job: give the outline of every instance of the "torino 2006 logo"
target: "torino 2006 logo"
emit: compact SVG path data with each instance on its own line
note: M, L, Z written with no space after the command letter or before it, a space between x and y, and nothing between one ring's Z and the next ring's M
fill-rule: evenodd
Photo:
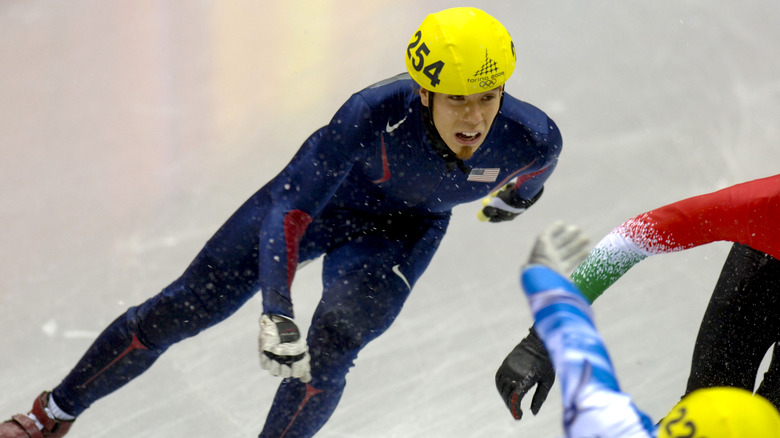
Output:
M469 79L469 83L478 83L480 88L487 89L493 88L497 84L499 76L500 77L506 73L500 70L498 64L495 60L490 58L487 48L485 51L485 60L483 64L474 74L473 79Z
M504 75L504 72L500 72L494 74L490 76L485 76L474 78L470 78L467 80L471 83L478 83L480 88L489 89L495 87L498 81L498 78Z

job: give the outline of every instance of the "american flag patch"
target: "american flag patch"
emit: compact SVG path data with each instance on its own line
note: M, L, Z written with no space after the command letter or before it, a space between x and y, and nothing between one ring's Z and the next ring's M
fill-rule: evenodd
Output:
M468 176L467 181L484 182L495 182L499 173L500 169L498 168L476 168L472 169Z

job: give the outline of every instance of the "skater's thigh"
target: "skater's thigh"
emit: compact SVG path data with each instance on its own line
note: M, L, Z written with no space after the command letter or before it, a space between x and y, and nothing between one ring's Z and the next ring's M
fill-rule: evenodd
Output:
M361 347L385 331L392 323L398 315L411 290L411 285L399 269L408 251L401 242L388 241L380 236L368 236L351 241L325 257L323 269L323 295L314 315L312 327L315 331L314 336L318 336L317 330L337 330L342 332Z

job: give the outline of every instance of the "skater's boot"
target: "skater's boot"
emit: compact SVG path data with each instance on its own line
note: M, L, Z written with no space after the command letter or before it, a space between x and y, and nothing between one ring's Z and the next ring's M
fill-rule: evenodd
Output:
M29 414L26 415L20 414L15 415L9 420L0 424L0 438L58 438L62 437L66 434L74 421L56 420L53 419L44 411L48 404L49 396L49 392L45 392L37 397ZM34 420L29 417L31 413L43 427L41 431Z

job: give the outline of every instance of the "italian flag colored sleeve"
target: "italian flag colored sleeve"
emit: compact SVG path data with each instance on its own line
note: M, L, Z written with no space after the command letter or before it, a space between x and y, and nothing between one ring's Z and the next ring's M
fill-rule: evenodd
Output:
M715 192L685 199L633 217L616 228L596 245L587 258L572 274L572 280L590 301L594 300L634 265L650 255L680 251L717 241L728 241L741 243L776 257L780 256L780 175L769 177L731 186Z

